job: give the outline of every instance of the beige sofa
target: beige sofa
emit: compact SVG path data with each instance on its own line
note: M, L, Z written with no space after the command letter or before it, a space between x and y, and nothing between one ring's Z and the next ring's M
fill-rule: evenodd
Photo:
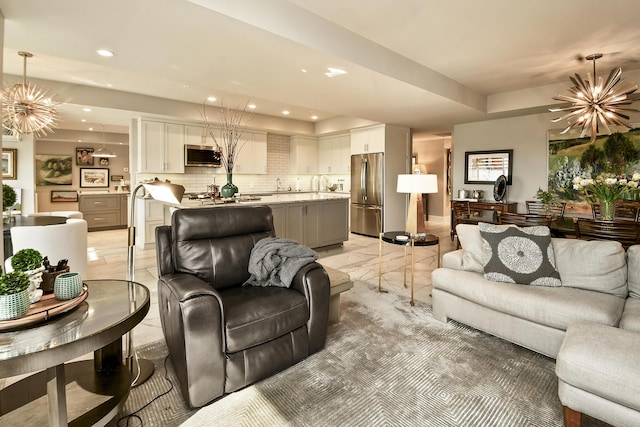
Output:
M618 242L552 239L556 268L560 274L562 285L558 287L548 287L489 281L483 278L482 241L477 225L458 225L457 232L463 249L443 255L442 267L433 272L433 315L440 321L455 320L556 359L559 379L559 395L568 418L579 418L579 413L584 413L615 425L640 425L640 389L630 394L631 384L640 384L640 245L632 246L626 253ZM600 345L590 345L585 343L607 343L608 353ZM621 354L615 358L610 358L609 353ZM589 379L588 372L595 372Z

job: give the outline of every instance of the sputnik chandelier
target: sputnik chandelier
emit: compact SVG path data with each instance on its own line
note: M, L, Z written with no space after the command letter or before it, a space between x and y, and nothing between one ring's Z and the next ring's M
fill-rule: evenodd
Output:
M30 52L19 51L18 55L22 56L24 61L23 70L23 82L6 88L3 91L2 107L3 119L2 126L13 134L27 134L34 133L38 136L44 136L48 133L51 133L57 119L55 106L46 90L42 90L32 83L27 83L26 76L27 59L33 56Z
M612 134L610 126L619 125L633 130L633 126L629 123L629 116L621 112L626 111L637 111L639 110L626 107L634 101L628 97L638 89L638 85L623 85L621 77L622 69L618 68L612 70L606 80L596 76L596 60L602 58L602 54L598 53L584 57L593 62L593 77L587 72L587 78L583 80L579 74L569 78L575 86L568 89L572 95L559 95L551 99L559 101L571 102L571 106L548 109L552 112L568 112L562 116L551 120L555 123L566 119L569 125L560 133L564 134L573 128L581 128L580 138L585 136L587 131L591 130L591 143L595 141L601 123L607 133Z

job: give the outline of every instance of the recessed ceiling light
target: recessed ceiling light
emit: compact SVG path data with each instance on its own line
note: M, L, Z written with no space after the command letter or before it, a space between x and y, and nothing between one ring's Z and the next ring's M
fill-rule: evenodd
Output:
M211 102L215 102L217 99L217 98L213 96L209 96L207 99L207 101Z
M283 113L281 114L285 115L289 115L291 113L287 110L285 110L281 112Z
M256 105L254 104L249 104L247 107L250 109L256 109Z
M82 123L86 122L86 119L81 119L81 122L84 122Z
M90 108L86 107L82 109L84 110L82 111L86 112L90 112L93 110Z
M91 126L89 129L89 131L93 131L94 130Z
M318 116L316 115L312 115L311 118L313 120L317 120L318 118Z
M328 67L329 72L323 73L328 77L332 77L346 74L347 72L341 69L334 68L330 67Z
M82 140L80 139L76 142L81 143L82 143Z
M307 73L307 70L305 69L301 69L302 74L303 73Z
M96 51L100 56L107 57L113 57L114 55L115 54L111 51L106 49L99 49Z

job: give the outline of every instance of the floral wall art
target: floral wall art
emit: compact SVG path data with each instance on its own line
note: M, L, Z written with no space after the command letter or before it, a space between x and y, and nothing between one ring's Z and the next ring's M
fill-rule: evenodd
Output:
M610 135L599 135L594 143L590 143L590 137L580 138L574 134L561 135L559 130L552 130L548 132L548 180L549 190L554 192L559 196L560 200L572 205L571 211L578 212L585 211L591 211L584 193L574 187L574 181L575 177L594 178L600 176L631 177L636 173L640 172L640 127L631 130L617 129ZM637 192L625 198L638 198Z
M47 155L35 155L35 180L37 186L60 185L72 185L72 156L68 155Z

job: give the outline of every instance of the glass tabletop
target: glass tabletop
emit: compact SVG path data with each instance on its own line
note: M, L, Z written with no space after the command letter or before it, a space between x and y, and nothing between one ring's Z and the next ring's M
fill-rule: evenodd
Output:
M74 310L39 324L26 328L0 333L0 378L39 370L54 366L98 349L115 341L130 330L145 317L149 309L150 301L149 289L139 283L122 280L89 280L84 282L88 288L88 298Z
M381 234L381 239L386 242L400 245L409 244L411 243L410 235L403 231L393 231L387 232ZM439 241L438 237L432 234L423 234L417 236L414 240L414 246L429 246L438 244Z

